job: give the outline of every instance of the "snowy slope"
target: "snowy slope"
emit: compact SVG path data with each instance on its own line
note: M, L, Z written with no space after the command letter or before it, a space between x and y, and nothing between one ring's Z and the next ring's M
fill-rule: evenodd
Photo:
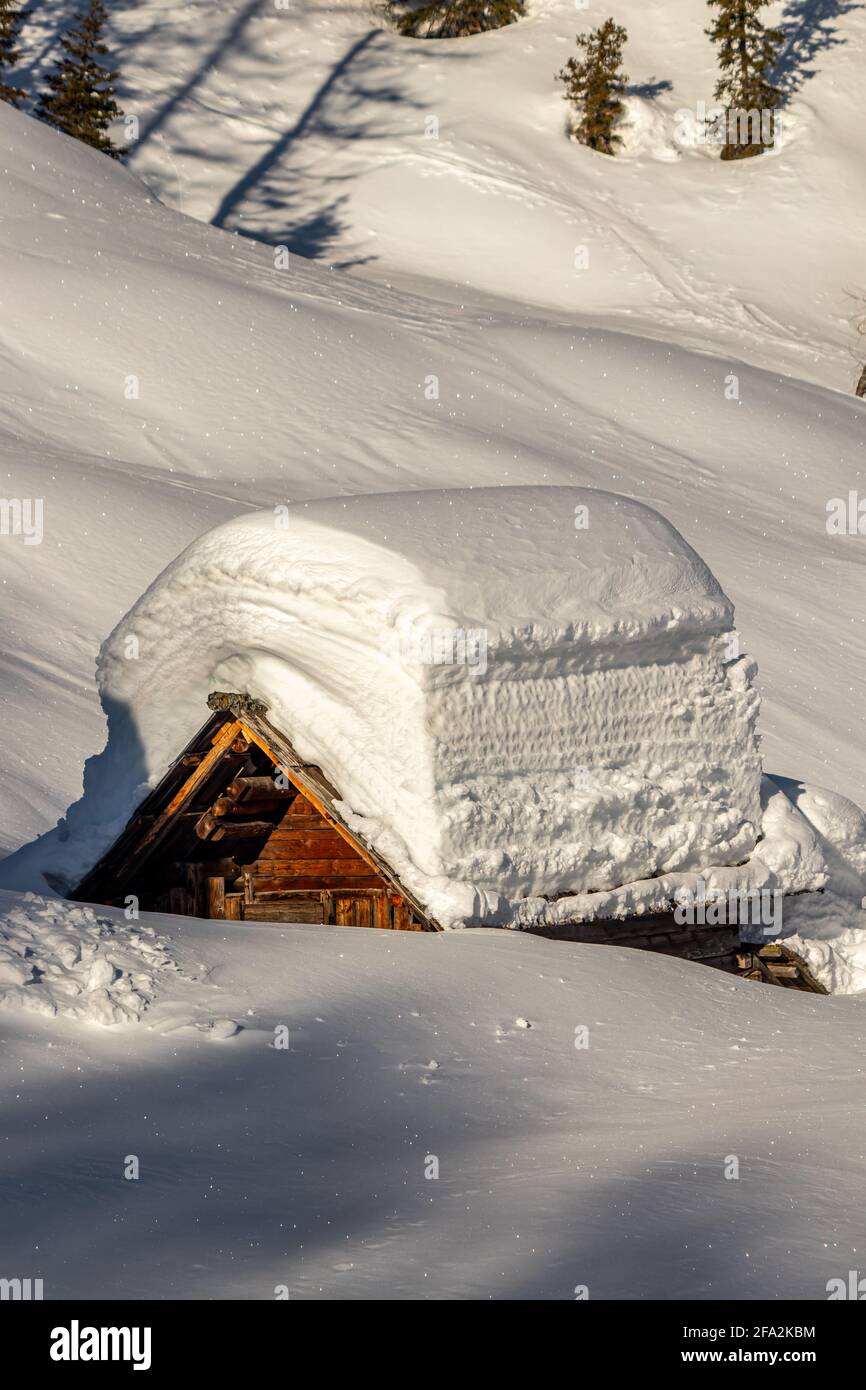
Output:
M439 294L483 293L563 311L700 349L716 350L846 390L855 378L857 295L865 293L860 236L866 209L857 121L866 43L866 11L852 0L824 4L781 0L766 15L786 31L779 77L786 94L781 151L766 161L720 166L710 148L677 145L678 112L712 104L716 65L704 0L619 0L609 8L563 0L528 0L526 19L502 31L451 41L412 41L382 30L370 0L326 0L278 7L273 0L192 0L180 7L161 0L108 0L123 106L140 124L130 164L166 201L193 216L369 275L407 283L429 277ZM610 14L628 27L629 125L625 157L613 162L565 139L566 108L553 75L574 50L574 36ZM75 10L74 0L41 0L27 34L37 80L46 69L56 28ZM575 247L589 247L589 269L575 272Z
M864 1238L861 1120L863 999L825 999L733 981L716 971L631 951L553 943L495 930L429 935L209 923L153 917L160 933L170 932L182 974L168 975L145 1028L102 1029L0 1011L0 1085L17 1099L3 1114L1 1216L6 1267L45 1278L45 1297L272 1299L286 1285L291 1299L572 1298L581 1284L596 1298L825 1299L827 1281L860 1267ZM234 1020L244 1031L216 1042L213 1021ZM139 1179L123 1180L130 1155L139 1159Z

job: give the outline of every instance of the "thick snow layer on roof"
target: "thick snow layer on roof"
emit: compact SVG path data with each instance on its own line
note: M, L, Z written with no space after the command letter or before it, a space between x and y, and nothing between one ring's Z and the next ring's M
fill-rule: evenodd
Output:
M732 609L707 567L663 517L634 501L601 491L563 487L508 487L332 499L243 517L214 529L188 548L149 589L107 641L100 656L100 683L109 721L109 747L88 766L85 797L70 813L67 862L88 839L104 845L202 721L212 689L239 690L260 698L306 760L319 764L340 791L345 814L443 924L527 922L526 900L609 891L628 882L747 860L760 832L760 766L754 730L758 700L750 684L752 664L733 655Z

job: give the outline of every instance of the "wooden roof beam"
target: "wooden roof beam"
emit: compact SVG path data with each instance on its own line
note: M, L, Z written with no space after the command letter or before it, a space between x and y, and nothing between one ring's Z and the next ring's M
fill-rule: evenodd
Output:
M210 748L172 798L162 813L158 815L143 838L136 843L114 875L120 882L133 868L138 870L143 862L152 852L173 823L176 816L202 784L224 755L243 731L238 720L230 720L218 731Z

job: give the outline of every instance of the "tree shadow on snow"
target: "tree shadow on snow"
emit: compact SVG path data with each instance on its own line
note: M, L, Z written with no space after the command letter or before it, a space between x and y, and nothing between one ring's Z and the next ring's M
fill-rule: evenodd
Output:
M437 1205L461 1211L464 1175L489 1138L491 1123L469 1105L454 1125L454 1097L445 1086L422 1084L429 1072L415 1060L403 1073L382 1050L378 1026L388 994L386 973L380 985L311 1001L302 1012L311 1022L296 1027L297 1002L288 1011L292 1049L278 1052L265 1019L256 1018L256 1032L227 1045L205 1041L194 1054L190 1041L149 1040L144 1048L127 1033L108 1048L83 1044L75 1089L57 1071L53 1081L35 1082L24 1104L4 1119L4 1181L0 1194L4 1252L10 1268L44 1278L46 1297L274 1298L276 1285L286 1283L294 1297L326 1297L375 1297L368 1264L378 1259L389 1292L401 1281L407 1297L447 1295L452 1267L470 1259L460 1232L459 1249L452 1248L456 1230L438 1231ZM522 1124L502 1118L517 1147L524 1148L532 1141L525 1115ZM425 1156L431 1151L442 1158L442 1181L425 1180ZM438 1247L444 1263L430 1289L422 1274ZM140 1159L140 1178L128 1182L122 1172L128 1155ZM291 942L286 943L286 970L291 970Z
M359 36L336 62L295 121L275 139L223 197L212 219L214 225L314 259L326 259L347 228L348 192L353 172L335 172L328 164L349 142L379 140L405 133L405 114L422 107L399 86L388 34L378 27ZM280 72L281 56L266 40L270 30L264 21L274 18L273 0L246 0L227 18L221 11L218 33L209 45L200 27L180 15L164 23L140 24L134 0L107 0L111 57L119 72L116 88L122 106L141 121L138 137L130 152L156 142L165 152L165 159L147 177L156 194L183 203L183 181L175 160L180 156L200 161L203 152L180 133L184 123L171 120L192 103L208 105L201 88L225 59L255 65L257 80L271 85ZM150 113L141 111L141 98L124 85L125 60L146 48L152 69L164 61L166 74L184 67L183 51L193 55L193 65L178 86L168 81L166 93ZM29 78L36 88L57 56L57 41L77 11L57 4L35 13L29 30L37 51ZM244 98L230 111L213 110L213 117L230 129L235 118L243 123L248 101ZM400 121L392 130L387 123L371 123L371 113L393 111ZM366 263L373 256L351 256L333 263L340 268ZM216 149L206 156L214 167L226 161ZM462 61L467 54L452 53L447 60ZM250 109L259 122L261 110L253 104Z
M141 145L152 139L166 124L177 109L195 90L213 67L217 65L226 53L230 52L236 57L245 51L245 32L252 21L260 15L271 12L270 0L248 0L247 4L240 8L219 38L185 80L168 98L148 121L143 122L139 141ZM198 46L199 36L198 32L188 39L182 31L170 26L166 29L167 40L173 45ZM155 28L132 36L130 41L123 40L125 47L132 47L159 32ZM127 7L129 0L115 0L114 11ZM251 48L257 57L266 61L268 57Z
M600 1077L562 1081L553 1114L549 1092L536 1095L489 1034L479 1033L468 1054L413 1019L398 1052L393 1028L406 1009L405 976L394 975L371 935L350 984L333 975L342 943L336 935L314 960L285 940L286 1007L257 1013L253 1031L231 1043L190 1042L190 1035L86 1034L46 1022L45 1038L57 1037L64 1061L41 1075L29 1043L26 1088L4 1117L4 1181L0 1194L0 1227L9 1270L45 1280L46 1297L273 1298L276 1285L286 1284L292 1298L462 1298L571 1300L580 1284L595 1298L823 1298L826 1278L847 1272L847 1256L826 1239L846 1209L846 1241L861 1245L863 1220L855 1213L862 1169L839 1161L839 1135L812 1106L825 1083L819 1067L774 1094L758 1089L758 1065L750 1074L756 1104L745 1107L740 1077L726 1085L686 1065L672 1084L645 1095L622 1075L615 1107ZM419 937L412 966L422 987L426 960L442 944ZM472 1073L479 1063L496 1068L502 1084L481 1094ZM238 952L266 945L265 928L239 928ZM798 1037L806 1019L795 1009L778 1020L784 1040ZM843 1051L837 1080L860 1075L861 1059ZM275 1023L290 1026L291 1048L283 1053L272 1046ZM133 1153L141 1162L139 1180L124 1180L123 1163ZM729 1154L740 1156L740 1177L726 1180L723 1166ZM424 1179L427 1154L440 1159L440 1179ZM424 1066L434 1036L441 1065L433 1074ZM274 972L279 959L267 945L262 968ZM327 994L320 997L316 981L330 978Z
M626 89L625 95L639 97L649 100L655 100L661 95L673 89L672 80L651 78L644 82L629 85Z
M554 1246L541 1249L535 1272L524 1268L493 1295L498 1298L540 1300L617 1299L678 1301L713 1300L825 1299L827 1279L847 1275L847 1257L827 1242L827 1230L838 1229L843 1201L827 1184L827 1168L821 1165L810 1171L775 1160L760 1141L758 1123L743 1119L742 1144L735 1138L720 1144L718 1162L708 1162L700 1125L696 1122L696 1147L701 1155L691 1162L682 1152L668 1160L657 1160L631 1173L606 1176L603 1153L590 1180L575 1184L573 1195L558 1211ZM851 1247L860 1245L866 1222L857 1214L848 1229ZM724 1177L724 1159L728 1155L741 1159L738 1179ZM857 1181L851 1184L852 1212L856 1207ZM832 1161L833 1146L828 1137L825 1156Z
M332 68L295 121L285 130L224 196L212 219L214 225L275 244L285 244L290 250L310 258L322 258L344 230L342 211L349 195L332 196L331 187L349 182L352 175L337 175L326 166L331 153L354 141L388 138L390 132L385 128L374 130L366 114L362 120L358 115L371 107L392 108L402 116L406 110L419 110L421 106L395 83L390 68L377 65L376 45L383 32L374 28L355 41ZM255 204L252 226L244 227L242 206L252 198ZM368 262L373 257L356 257L336 263L340 269ZM312 137L317 142L308 152L303 143Z
M774 69L776 81L786 100L790 100L818 71L816 60L819 54L849 42L834 21L863 6L860 0L788 0L780 25L784 34L784 46Z

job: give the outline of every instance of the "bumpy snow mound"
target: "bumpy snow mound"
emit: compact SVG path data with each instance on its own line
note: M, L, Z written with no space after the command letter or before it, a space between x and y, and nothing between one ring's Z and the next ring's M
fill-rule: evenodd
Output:
M852 901L859 907L866 889L866 813L851 800L833 791L789 778L774 777L773 780L808 821L819 840L831 871L834 891Z
M783 897L799 894L809 894L809 901L820 901L815 894L829 883L825 850L812 825L770 777L762 777L761 837L754 850L743 863L731 866L704 866L699 872L667 872L646 880L626 883L610 891L568 895L551 902L528 899L517 906L512 924L518 927L554 927L578 920L619 919L669 911L676 903L693 895L722 898L731 893L743 894L767 892Z
M177 969L164 942L151 927L95 914L93 908L44 899L31 893L21 897L3 892L0 896L0 1005L49 1016L62 1015L103 1025L134 1022L141 1018L153 998L159 973Z
M823 894L792 898L784 907L785 942L801 955L819 981L832 993L852 994L866 990L866 839L866 814L852 802L831 790L776 776L772 780L811 832L816 846L826 865L827 888Z
M636 502L605 492L569 487L508 487L333 499L247 516L217 528L196 542L153 584L104 645L98 671L109 724L109 747L88 768L85 797L70 815L65 867L105 846L149 783L159 776L203 719L207 693L214 688L243 690L262 699L304 757L321 765L344 797L346 814L445 924L508 922L524 898L606 890L657 874L744 861L754 847L760 827L760 768L754 730L758 704L750 662L732 657L732 607L702 560L661 516Z
M806 899L792 899L785 913L786 926L785 942L803 958L813 974L831 993L852 994L866 991L866 913L843 896L829 892L822 895L811 895Z

